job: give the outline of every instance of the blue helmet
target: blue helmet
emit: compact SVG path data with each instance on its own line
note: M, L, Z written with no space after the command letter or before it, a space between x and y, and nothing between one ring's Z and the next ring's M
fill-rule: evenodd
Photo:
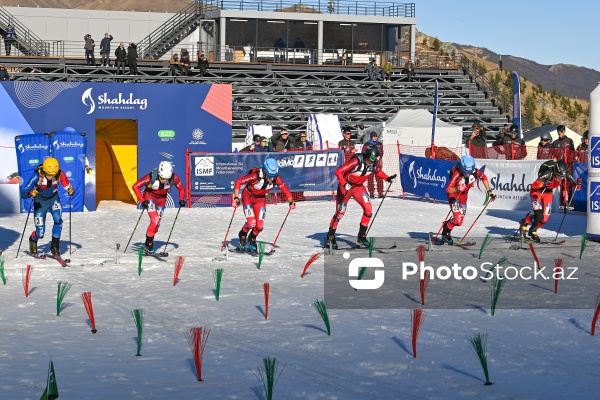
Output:
M462 170L465 174L471 174L474 172L475 168L475 161L473 157L469 155L464 155L463 157L462 155L460 162L460 166Z
M279 166L276 160L272 158L268 158L264 161L263 168L263 169L268 177L271 178L275 178L278 174L279 170Z

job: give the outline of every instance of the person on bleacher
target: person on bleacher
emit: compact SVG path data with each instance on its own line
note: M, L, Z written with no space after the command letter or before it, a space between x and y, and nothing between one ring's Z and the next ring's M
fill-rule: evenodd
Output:
M387 60L386 63L383 68L383 75L384 81L390 82L391 81L391 77L393 73L393 68L390 60Z
M16 37L15 28L10 24L8 24L7 29L6 27L4 37L6 56L10 56L11 54L11 48L16 39Z
M203 52L200 52L198 56L198 60L197 67L198 68L200 72L200 76L203 77L208 69L209 69L209 64Z
M189 52L185 49L182 49L181 53L180 64L181 70L184 76L188 76L190 71L190 65L191 61L189 56Z
M113 39L113 36L108 33L105 33L105 37L101 40L100 46L101 60L101 65L104 66L110 66L110 43Z
M289 133L286 129L282 129L279 133L275 133L271 138L270 146L273 151L277 152L288 151L292 149L292 141L289 137Z
M177 76L182 73L181 72L181 67L178 53L174 53L170 59L169 62L171 76Z
M127 53L124 47L124 43L121 42L119 46L115 51L115 55L116 59L115 61L117 69L117 75L122 74L124 74L126 61L127 59Z
M487 158L487 144L484 131L485 129L483 125L478 122L472 124L473 131L466 145L470 152L470 155L475 158Z
M241 149L240 152L262 152L267 151L262 144L262 138L260 135L256 134L253 137L253 143Z
M129 42L129 46L127 50L127 59L130 71L130 75L136 75L138 74L137 63L138 54L137 53L137 46L134 42Z
M409 82L412 82L415 74L414 69L415 68L414 64L410 58L409 58L407 62L405 63L403 71L407 76Z
M95 57L94 52L95 42L92 38L92 34L88 34L84 36L85 45L84 43L84 45L86 61L87 66L95 66Z
M307 136L306 132L301 132L298 138L297 139L293 144L293 149L295 150L306 151L310 151L314 148L313 147L311 142L307 140Z

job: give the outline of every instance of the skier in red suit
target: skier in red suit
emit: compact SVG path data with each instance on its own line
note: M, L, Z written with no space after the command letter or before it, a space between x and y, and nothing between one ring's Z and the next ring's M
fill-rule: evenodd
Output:
M236 180L234 188L234 197L232 205L236 209L240 203L240 190L243 185L246 185L242 191L242 196L241 200L247 221L243 226L238 235L239 239L238 249L253 252L257 252L257 245L256 238L263 229L266 210L266 195L277 185L289 203L289 209L295 209L296 206L291 193L279 175L279 166L276 160L272 158L267 158L264 162L262 167L253 168L247 175L243 176Z
M519 233L523 236L528 234L530 239L536 242L540 242L540 238L537 234L537 230L547 222L550 216L552 205L552 193L554 188L560 188L564 179L567 179L571 184L575 185L575 190L581 189L582 179L580 176L576 181L569 173L567 163L561 160L555 163L544 163L545 170L541 170L538 178L533 183L530 192L530 196L532 204L532 210L525 218L520 221ZM529 223L532 226L527 230Z
M360 221L357 246L369 247L369 242L366 237L366 233L372 214L372 206L370 202L370 196L368 195L364 186L364 182L373 174L382 179L388 182L392 182L397 175L388 176L382 171L380 161L380 152L378 146L365 146L362 153L355 154L345 163L336 170L336 176L339 182L337 191L336 202L336 211L331 220L328 233L325 242L325 248L330 246L334 249L338 248L335 236L336 229L346 210L348 200L353 197L363 209L363 215Z
M145 250L149 253L154 253L154 249L153 245L154 237L158 231L160 223L167 199L168 193L172 187L176 187L179 191L179 207L185 207L185 192L183 184L177 174L173 174L173 167L171 163L167 161L161 161L159 166L148 174L139 179L132 187L137 198L143 208L148 210L148 214L150 218L150 223L146 231Z

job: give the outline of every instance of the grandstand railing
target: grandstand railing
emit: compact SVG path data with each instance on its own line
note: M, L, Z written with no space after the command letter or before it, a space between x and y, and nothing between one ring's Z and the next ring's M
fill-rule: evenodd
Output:
M468 148L469 152L474 158L489 159L524 160L544 160L548 159L563 160L568 163L579 162L588 162L588 150L571 150L567 147L563 148L544 148L536 146L531 146L521 145L513 143L511 144L493 145L485 147L479 147L473 146L469 143Z

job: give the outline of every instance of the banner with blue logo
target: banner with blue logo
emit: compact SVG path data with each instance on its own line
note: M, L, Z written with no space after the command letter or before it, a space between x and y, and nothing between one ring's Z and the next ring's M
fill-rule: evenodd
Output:
M587 211L587 199L588 173L588 164L581 162L577 162L573 164L573 178L576 179L581 177L583 181L580 191L573 191L572 201L572 205L576 211L585 212Z
M50 144L49 135L42 133L22 135L15 137L15 147L17 155L17 159L19 180L19 194L22 189L32 177L36 168L50 155ZM28 212L30 208L32 200L28 198L21 201L21 212Z
M400 173L402 187L405 192L438 200L447 201L447 196L445 190L448 182L450 170L457 165L457 161L434 160L422 157L418 157L410 155L400 155Z
M84 209L86 151L87 147L87 139L85 133L73 132L57 132L51 136L50 140L52 152L52 156L59 161L60 168L66 175L75 191L71 199L63 189L58 191L63 210L68 211L71 204L72 211L83 211Z
M600 169L600 136L590 136L590 142L589 159L590 167L596 169Z
M223 194L232 194L237 179L247 174L254 167L262 166L266 158L274 158L279 163L279 174L290 191L327 191L336 190L338 182L334 171L343 164L344 159L342 150L330 150L325 152L291 152L269 153L232 153L226 154L194 153L190 154L191 182L190 191L192 195Z

